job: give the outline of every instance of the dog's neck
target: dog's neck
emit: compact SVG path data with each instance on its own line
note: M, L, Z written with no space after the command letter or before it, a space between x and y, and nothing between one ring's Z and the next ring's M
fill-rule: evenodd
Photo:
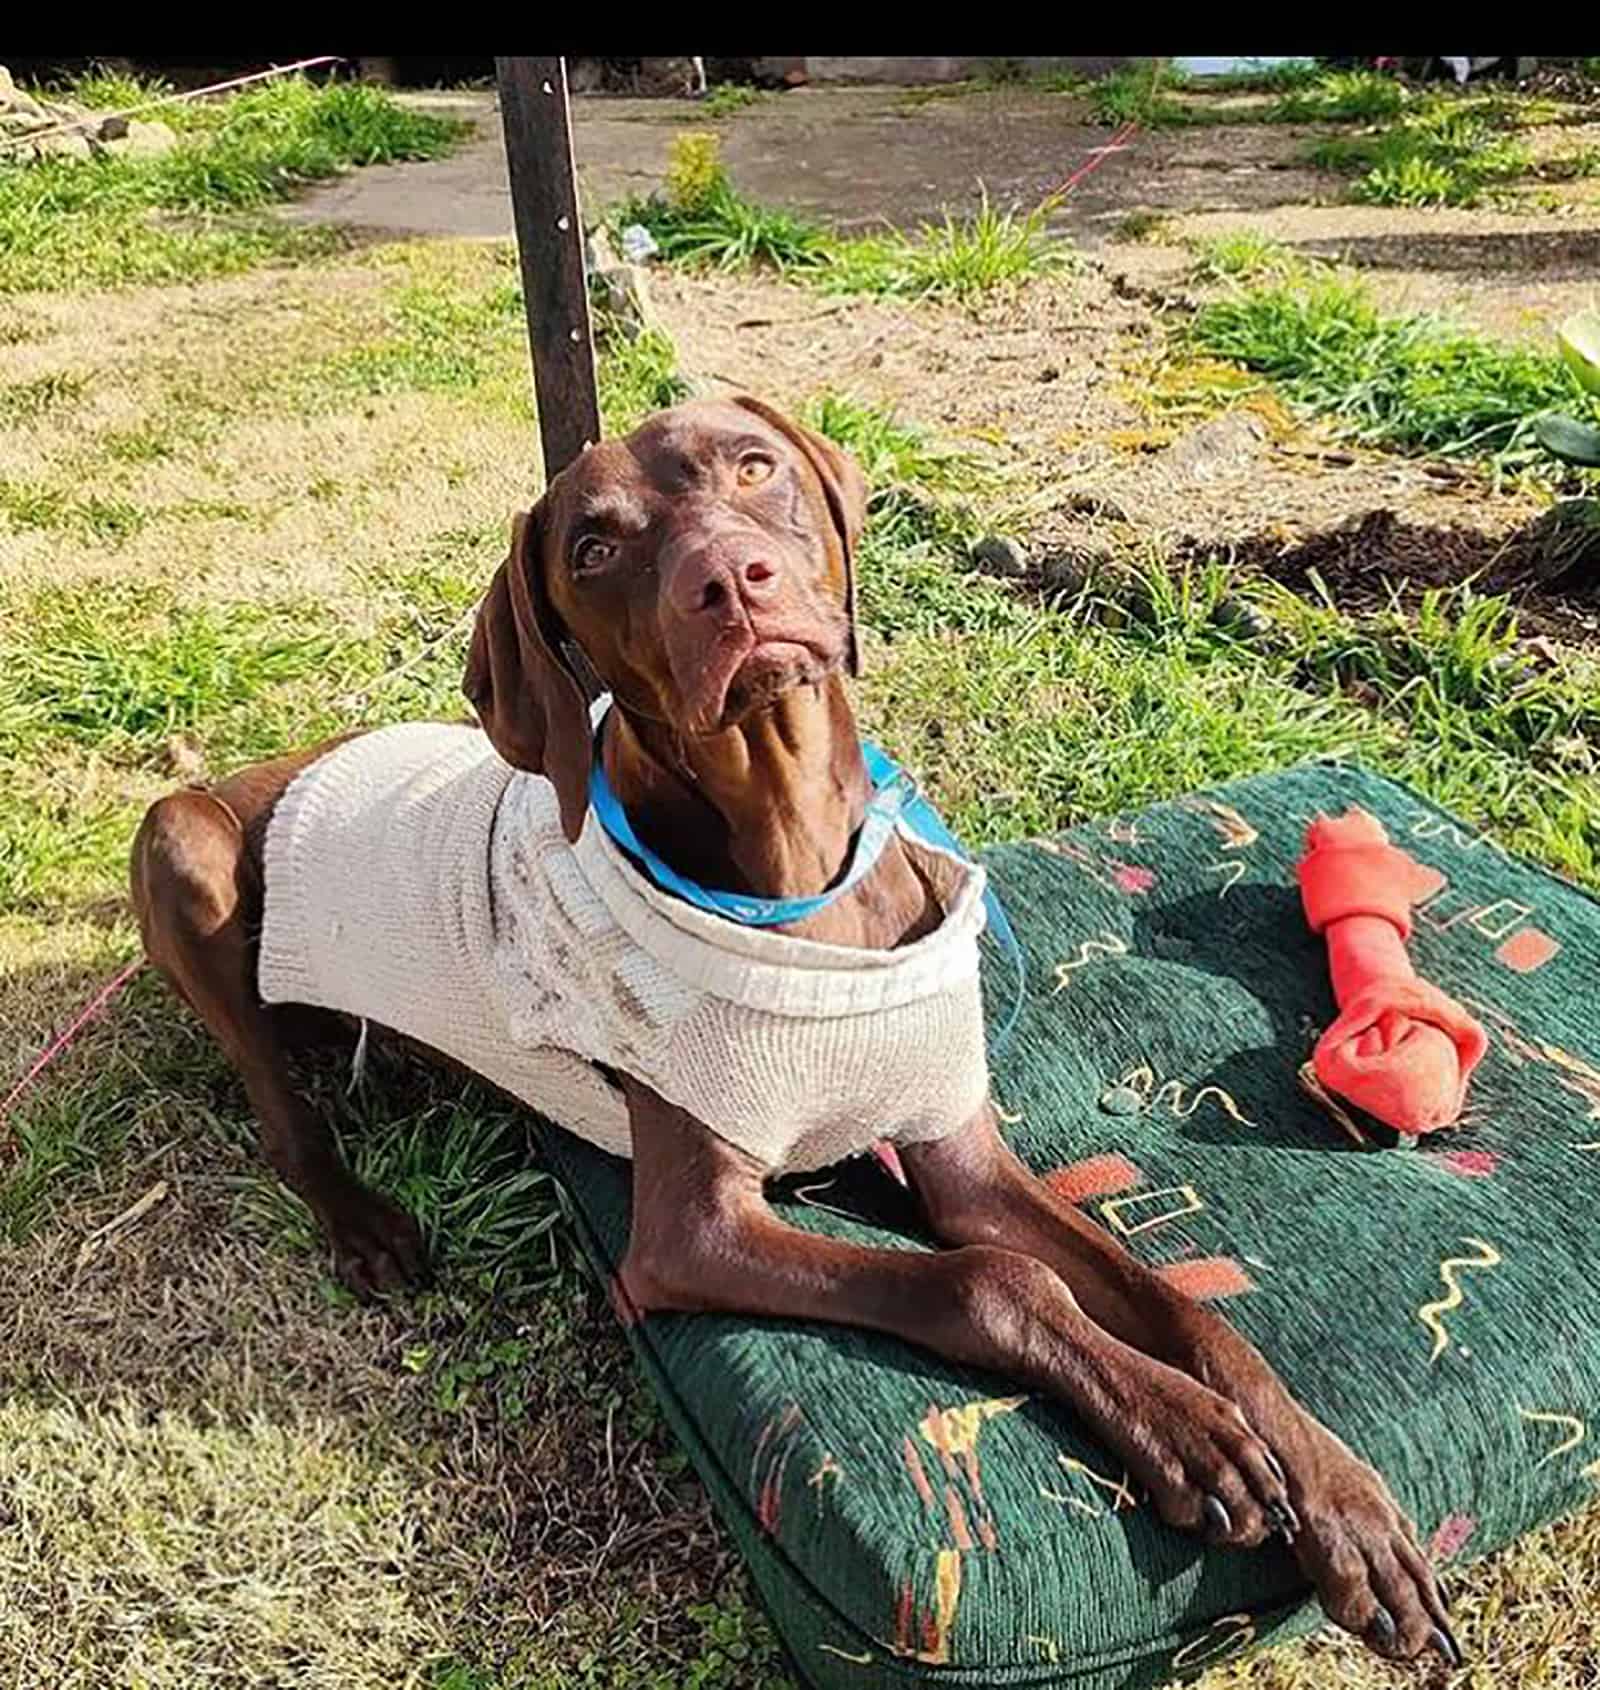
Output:
M713 735L689 738L615 708L609 718L602 752L606 777L641 839L676 871L709 887L769 898L807 897L822 893L841 876L870 795L870 782L842 678L834 675L814 686L794 688L740 724Z

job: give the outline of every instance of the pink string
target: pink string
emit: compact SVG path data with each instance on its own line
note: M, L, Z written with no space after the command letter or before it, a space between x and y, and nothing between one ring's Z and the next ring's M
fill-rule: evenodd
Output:
M1140 126L1137 120L1129 120L1114 132L1109 141L1099 148L1091 149L1090 157L1057 188L1047 199L1065 198L1084 179L1114 152L1123 148L1130 142Z
M111 1001L145 965L145 958L141 955L129 963L102 987L72 1022L44 1051L16 1084L0 1106L0 1127L4 1124L13 1106L29 1086L51 1063L74 1043L79 1034Z

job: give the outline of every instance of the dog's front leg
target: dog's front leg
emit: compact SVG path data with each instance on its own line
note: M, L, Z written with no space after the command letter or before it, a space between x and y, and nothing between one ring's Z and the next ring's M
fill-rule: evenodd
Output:
M1259 1543L1285 1513L1287 1497L1273 1454L1235 1406L1192 1377L1117 1339L1090 1318L1057 1273L1024 1252L986 1243L946 1252L868 1248L803 1232L782 1222L764 1201L761 1165L643 1087L627 1082L634 1146L632 1235L619 1275L619 1300L627 1314L712 1311L828 1321L890 1333L955 1362L982 1368L1069 1404L1130 1469L1168 1523L1238 1545Z
M1030 1172L1003 1141L993 1109L987 1107L964 1132L933 1143L902 1148L901 1159L939 1240L962 1249L1002 1247L1024 1253L1059 1276L1085 1314L1117 1339L1184 1373L1232 1403L1267 1442L1287 1472L1295 1552L1330 1616L1387 1655L1410 1659L1430 1646L1452 1663L1459 1661L1441 1592L1406 1520L1379 1475L1298 1404L1259 1352L1214 1311L1172 1287Z

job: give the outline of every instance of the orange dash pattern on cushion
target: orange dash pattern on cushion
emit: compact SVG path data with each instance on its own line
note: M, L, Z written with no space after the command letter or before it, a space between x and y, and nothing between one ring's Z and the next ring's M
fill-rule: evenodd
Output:
M1199 1301L1216 1300L1242 1294L1254 1290L1254 1284L1238 1263L1230 1257L1207 1257L1175 1262L1158 1267L1156 1271L1165 1282L1181 1293Z
M1074 1204L1127 1191L1142 1183L1144 1177L1140 1170L1125 1157L1116 1153L1106 1153L1071 1163L1045 1174L1044 1181L1055 1194Z
M1505 940L1494 953L1497 960L1517 973L1532 973L1553 958L1560 950L1560 942L1536 928L1522 928Z

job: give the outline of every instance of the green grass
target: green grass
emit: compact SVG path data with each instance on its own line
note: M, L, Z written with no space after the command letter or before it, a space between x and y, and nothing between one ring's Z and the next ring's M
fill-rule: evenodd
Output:
M13 1390L0 1465L18 1532L5 1623L67 1685L122 1682L135 1667L154 1690L237 1676L241 1660L295 1683L419 1682L433 1690L790 1690L775 1644L588 1282L575 1265L559 1195L524 1148L522 1116L476 1085L378 1044L356 1090L338 1053L307 1061L308 1089L361 1173L414 1207L438 1250L439 1287L379 1312L355 1311L333 1285L304 1213L256 1163L247 1102L210 1039L145 975L21 1107L0 1187L0 1235L18 1304L38 1303L37 1341L14 1346L33 1399ZM12 505L60 539L61 579L0 592L0 986L14 1047L46 1037L132 949L122 890L127 844L142 804L175 781L166 742L181 734L215 767L308 740L326 725L456 714L465 629L430 650L482 588L537 450L524 413L506 408L528 377L510 265L475 249L469 259L413 254L329 318L349 340L240 339L240 357L272 365L216 395L255 452L276 422L297 433L303 385L367 448L393 405L410 429L390 462L374 451L292 464L332 553L394 512L466 434L491 434L470 502L432 515L325 601L298 585L280 603L229 582L226 532L202 558L175 551L165 582L135 586L122 560L80 543L89 500L157 513L138 476L194 444L164 412L88 442L98 473L73 481L59 458L12 458ZM1590 885L1600 884L1600 781L1581 753L1600 727L1593 661L1529 662L1504 601L1457 590L1363 616L1234 578L1221 564L1150 559L1146 618L1115 629L1089 598L1046 605L965 570L966 534L995 490L980 465L910 421L843 394L818 394L804 418L860 456L875 486L858 568L869 661L858 699L863 727L905 757L957 830L975 844L1025 836L1309 755L1357 754ZM608 335L600 373L608 428L618 431L680 389L669 344ZM174 1197L84 1274L72 1262L86 1233L171 1172ZM1245 642L1212 620L1223 593L1257 596L1272 610L1273 634ZM269 481L195 487L194 507L259 508ZM1243 247L1214 256L1225 280L1270 274L1277 255ZM93 384L40 400L50 438L96 395ZM129 365L176 362L190 393L192 348L128 346ZM274 302L313 312L324 279L285 276ZM1347 332L1318 319L1299 337L1300 355ZM157 1634L126 1619L144 1603L176 1619ZM129 1640L153 1635L162 1653L128 1663ZM112 1412L111 1387L135 1392L136 1413Z
M179 445L179 431L152 423L140 423L128 429L112 429L101 436L98 445L111 463L158 463L164 458L170 458Z
M829 255L829 237L819 226L791 213L750 203L733 189L720 160L720 138L713 132L690 132L674 140L663 193L627 201L613 211L611 220L617 228L639 223L651 232L665 259L706 268L732 270L761 265L786 273L803 271L826 263Z
M898 232L843 239L792 213L751 204L725 185L707 202L688 212L659 199L627 202L612 214L616 224L641 223L650 230L666 260L703 268L730 271L762 267L829 292L915 298L940 296L965 301L1065 266L1070 260L1070 248L1046 230L1047 207L1025 212L996 210L985 195L978 211L962 218L948 212L940 223L924 225L913 237Z
M676 350L668 334L660 327L651 327L636 335L616 334L608 337L600 385L602 427L609 436L626 432L651 412L679 403L690 395L688 385L678 372Z
M813 397L803 409L800 419L851 453L862 468L869 485L869 516L877 544L909 544L926 541L953 542L970 535L975 519L966 501L983 489L986 478L969 457L934 443L925 432L874 406L840 393L824 392Z
M1313 58L1297 58L1274 64L1255 63L1225 74L1191 79L1187 85L1195 89L1224 94L1287 93L1318 86L1327 74Z
M143 511L128 501L87 494L75 496L38 483L0 480L0 523L14 531L41 530L57 531L89 541L101 542L114 547L140 530L146 519Z
M960 219L947 211L940 223L923 225L914 237L895 233L836 242L829 261L809 278L825 291L909 298L939 297L969 302L986 294L1015 288L1030 279L1065 268L1071 261L1070 248L1047 231L1048 203L1025 212L995 210L984 192L978 211Z
M1185 590L1156 596L1152 624L1119 632L1099 627L1081 606L1042 610L951 568L956 547L926 511L971 486L969 469L904 426L838 398L819 403L808 418L862 453L881 479L860 564L864 622L894 648L867 688L874 720L950 807L952 821L977 841L1051 830L1156 793L1215 781L1345 745L1371 754L1457 808L1508 827L1565 866L1592 876L1600 793L1525 780L1527 764L1552 767L1556 743L1599 728L1592 682L1550 678L1500 660L1513 653L1510 614L1503 602L1436 594L1418 615L1361 622L1309 609L1293 640L1272 659L1210 627L1209 611L1227 583L1220 577L1180 579ZM147 767L172 731L189 727L208 746L257 755L310 736L317 703L295 683L317 674L316 700L362 672L392 642L380 634L369 651L346 643L330 674L328 634L286 638L278 618L188 615L138 634L124 605L93 621L82 604L30 606L39 634L9 650L2 671L11 680L0 714L7 748L39 755L55 743ZM403 1186L451 1135L407 1135L363 1140L385 1182ZM383 717L405 718L454 695L455 665L445 660L417 694L386 695ZM1347 700L1332 683L1358 678L1376 688L1375 707ZM98 842L120 851L127 833Z
M1158 241L1170 222L1170 214L1150 208L1140 207L1123 214L1114 228L1117 240L1132 242Z
M1541 161L1537 167L1538 177L1545 182L1571 181L1591 178L1600 174L1600 148L1590 146L1551 156Z
M1285 92L1270 116L1277 122L1374 122L1395 118L1405 109L1411 96L1407 87L1393 76L1371 71L1331 71Z
M465 293L436 282L418 280L399 289L388 309L392 333L334 357L317 375L336 389L374 395L408 391L473 391L483 386L511 348L524 345L526 332L520 284L510 279L484 292Z
M640 224L649 230L667 261L727 271L762 265L786 274L815 268L827 262L829 240L822 228L791 212L753 205L722 181L710 194L690 205L675 205L657 197L627 201L612 214L616 225Z
M33 770L12 773L0 798L0 911L49 919L67 909L80 909L106 894L108 867L125 851L138 816L136 805L86 794L59 780L50 781Z
M1564 363L1553 354L1502 345L1425 316L1385 317L1361 286L1339 280L1315 280L1303 285L1277 285L1240 292L1201 307L1189 332L1193 346L1211 357L1233 361L1274 381L1292 404L1331 419L1352 437L1368 443L1447 457L1479 460L1503 469L1523 469L1543 459L1531 431L1538 414L1558 404L1587 415L1593 408Z
M1587 688L1587 669L1565 674L1540 667L1520 643L1516 612L1504 597L1480 594L1469 584L1453 589L1428 589L1413 608L1395 604L1353 628L1330 602L1312 602L1291 613L1291 632L1301 670L1319 684L1368 683L1407 708L1418 731L1436 726L1447 735L1555 767L1565 745L1591 737L1600 727L1600 695ZM1463 717L1474 722L1470 735L1456 732Z
M1515 180L1532 169L1532 156L1525 144L1501 130L1479 102L1434 101L1376 136L1353 139L1336 138L1315 143L1307 150L1307 161L1319 168L1358 173L1352 197L1373 204L1417 206L1476 205L1487 188Z
M25 1242L55 1213L65 1194L85 1182L97 1187L103 1179L115 1179L128 1145L147 1142L146 1133L162 1131L172 1109L169 1094L180 1095L195 1085L198 1077L217 1073L218 1056L199 1024L185 1020L169 1027L166 1036L137 1050L134 1085L122 1063L97 1064L65 1085L36 1086L13 1122L18 1151L0 1183L0 1244ZM137 1020L150 1006L159 1003L164 989L152 975L137 977L120 1006L123 1016ZM102 877L108 863L122 867L132 830L124 825L118 838L103 841Z
M30 422L56 411L68 409L81 398L87 385L87 377L53 372L26 382L9 384L0 389L0 412L13 422Z
M897 231L845 239L794 213L750 203L732 187L717 157L715 136L684 136L676 143L664 193L622 203L609 214L614 227L640 223L650 231L666 261L727 272L762 267L833 293L969 301L1060 268L1070 261L1070 248L1047 231L1048 202L1029 211L997 210L983 191L978 211L961 218L947 211L940 222L923 225L914 236Z
M1116 633L1097 626L1083 606L1048 609L1026 607L989 582L955 581L932 558L887 557L875 542L864 548L860 590L868 622L893 640L890 654L866 684L873 724L924 779L960 834L976 842L1025 836L1147 801L1154 792L1177 792L1317 755L1354 754L1413 783L1450 807L1503 830L1510 842L1593 884L1600 861L1600 783L1567 767L1561 744L1596 725L1591 671L1542 680L1520 665L1484 670L1485 621L1493 622L1490 657L1503 652L1511 615L1502 601L1485 610L1466 594L1436 595L1422 615L1364 622L1305 611L1291 638L1266 655L1213 626L1210 613L1226 583L1220 572L1165 580L1149 621ZM1338 655L1369 683L1359 699L1333 683ZM1281 625L1299 601L1273 609Z
M1592 149L1583 149L1536 164L1532 151L1514 131L1554 120L1560 108L1516 94L1408 93L1396 83L1403 97L1392 109L1352 115L1373 121L1372 133L1319 139L1308 147L1304 157L1312 166L1355 176L1351 197L1367 203L1410 206L1476 205L1489 190L1532 175L1546 181L1569 180L1595 173Z
M1030 92L1081 95L1086 94L1092 84L1091 80L1078 72L1063 68L1031 68L1017 57L991 57L981 60L973 75L961 81L909 87L901 91L901 110L913 110L924 105L974 94L1026 91Z
M728 118L763 101L766 97L762 91L750 85L734 83L720 83L709 89L697 108L697 114L713 120Z
M463 128L452 121L405 110L379 90L360 84L317 85L292 76L214 102L162 108L150 114L179 130L179 143L165 155L139 159L109 156L86 160L0 161L0 292L191 281L237 271L263 261L337 251L341 238L325 230L294 229L261 216L264 209L302 186L353 166L438 156L458 139ZM140 103L141 85L102 77L77 85L99 104Z
M682 1653L666 1667L593 1648L586 1650L576 1666L553 1675L535 1663L514 1659L504 1666L478 1668L459 1661L444 1663L427 1682L427 1690L795 1690L794 1682L783 1670L780 1653L763 1615L735 1593L714 1603L697 1603L685 1611L693 1632Z
M654 232L667 258L724 270L763 266L790 273L819 267L827 261L826 233L800 215L776 208L758 206L727 190L693 213L663 219L654 217Z
M1111 73L1093 83L1088 91L1091 110L1097 122L1115 128L1134 121L1145 128L1174 127L1205 119L1163 92L1181 84L1173 69L1160 59L1144 59Z
M1263 64L1221 76L1189 77L1168 59L1137 59L1089 85L1076 85L1071 91L1085 94L1096 121L1113 127L1136 122L1143 128L1177 128L1208 123L1256 123L1276 121L1290 101L1320 100L1335 107L1353 95L1310 59L1292 59L1283 64ZM1219 106L1215 96L1280 95L1276 106L1241 104L1236 99Z
M1197 280L1208 283L1230 282L1241 283L1284 278L1300 274L1306 269L1306 262L1285 245L1253 231L1242 231L1238 233L1202 239L1195 243Z
M363 1182L389 1195L417 1219L428 1247L430 1264L441 1278L511 1303L526 1300L564 1278L582 1273L565 1196L551 1175L531 1162L529 1125L518 1110L479 1086L444 1083L405 1053L385 1049L369 1058L369 1071L355 1098L346 1095L347 1072L323 1071L307 1092L314 1108L335 1127L349 1165ZM322 1247L319 1227L307 1208L278 1181L266 1179L247 1188L240 1199L245 1216L261 1230L294 1248L314 1251ZM458 1400L470 1376L459 1368L440 1385ZM401 1089L410 1094L408 1109L396 1119L393 1100Z
M438 555L394 559L383 603L358 631L304 594L291 602L182 605L167 588L137 586L108 575L58 586L0 591L0 762L20 772L0 785L0 908L51 915L78 906L124 851L153 783L170 784L171 743L189 742L214 773L338 730L354 719L460 715L457 685L468 632L462 628L424 663L387 678L455 624L483 583L461 569L461 557L491 556L502 535L498 517L486 530L441 535ZM477 293L417 279L394 290L391 336L302 371L279 397L316 411L362 396L408 392L464 395L532 424L521 302L515 285L496 281ZM0 526L51 531L75 542L98 537L104 547L155 516L249 519L244 506L197 500L149 514L129 500L68 493L44 484L0 483ZM614 435L687 394L670 340L661 330L609 338L598 362L604 427ZM109 455L119 462L150 462L169 449L164 434L141 431L113 440ZM46 777L42 771L81 766L96 777L92 792ZM866 428L842 403L828 410L829 426ZM927 446L915 473L930 473L939 453ZM952 468L939 484L953 489L960 478Z
M534 415L521 285L514 275L483 288L463 288L453 280L423 274L395 289L385 305L386 331L295 373L287 388L296 406L309 414L340 408L354 395L375 397L409 393L451 393L531 423ZM635 334L631 325L613 323L597 306L594 323L603 425L608 432L623 432L645 414L683 400L689 389L677 372L677 354L669 336L657 326ZM152 442L139 433L118 448L126 453L161 452L164 438L158 433ZM509 248L503 255L506 268L515 262Z
M246 751L261 743L244 719L255 714L266 689L311 674L324 673L335 648L330 639L306 634L307 613L292 620L279 608L181 609L158 595L103 582L90 587L47 588L8 607L0 655L0 748L19 752L37 740L82 746L113 762L135 765L159 752L172 735L237 719L239 728L226 734L230 749Z

